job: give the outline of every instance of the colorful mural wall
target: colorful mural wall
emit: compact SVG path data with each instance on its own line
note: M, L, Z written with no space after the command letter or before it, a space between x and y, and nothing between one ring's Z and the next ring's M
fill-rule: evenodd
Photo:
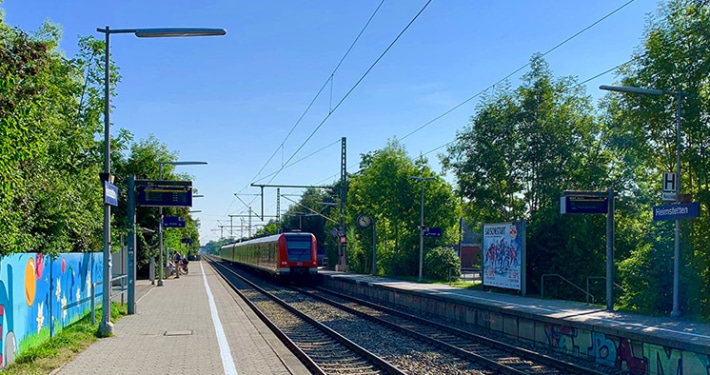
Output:
M89 313L91 308L91 284L103 279L103 253L66 253L53 257L36 253L24 253L0 257L0 368L6 367L18 355L29 348L39 345ZM96 291L96 301L100 305L102 288L98 287Z
M710 374L710 355L680 350L674 348L636 341L624 337L595 332L562 325L545 324L544 329L544 335L547 344L557 350L566 352L573 355L584 355L594 358L597 362L634 375L659 375Z

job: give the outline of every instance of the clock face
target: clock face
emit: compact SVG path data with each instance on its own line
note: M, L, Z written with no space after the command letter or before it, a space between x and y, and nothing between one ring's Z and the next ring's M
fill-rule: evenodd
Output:
M362 228L366 228L370 226L371 222L371 218L368 216L364 214L361 214L357 219L358 226L359 226Z

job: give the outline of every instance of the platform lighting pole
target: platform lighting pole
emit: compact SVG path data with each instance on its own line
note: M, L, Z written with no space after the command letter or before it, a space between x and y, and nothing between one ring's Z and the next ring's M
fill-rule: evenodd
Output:
M191 28L133 29L111 29L107 26L103 29L97 28L98 32L105 34L104 91L104 170L100 177L102 181L112 181L110 167L110 42L110 34L131 33L138 37L172 37L195 36L208 36L225 35L227 30L221 29ZM102 319L99 330L102 335L107 335L113 333L113 325L110 321L110 283L111 277L110 242L110 206L104 203L104 230L103 247L104 265L102 309Z
M161 205L159 208L159 250L160 248L159 261L160 264L159 269L159 273L158 286L163 286L164 282L163 281L164 263L168 263L167 262L169 258L166 253L165 262L163 260L163 208ZM163 165L167 164L175 166L184 165L206 165L208 162L200 161L177 161L165 162L159 161L159 180L162 180Z
M657 96L668 95L676 96L677 105L676 118L676 176L677 180L676 187L676 203L680 203L681 179L681 118L682 100L684 93L681 91L673 91L624 86L613 86L601 85L599 88L603 90L626 93ZM673 307L669 317L674 318L679 318L681 314L679 307L679 281L680 259L680 220L675 218L674 249L673 276Z
M429 177L425 178L423 177L411 176L410 179L420 181L422 186L421 193L420 219L420 242L419 265L418 282L422 282L423 266L423 237L425 228L424 225L424 190L425 182L436 179L435 177Z

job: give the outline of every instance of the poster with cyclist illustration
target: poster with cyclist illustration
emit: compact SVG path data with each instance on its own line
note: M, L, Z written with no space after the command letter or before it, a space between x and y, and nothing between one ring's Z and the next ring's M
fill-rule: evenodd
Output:
M483 269L483 285L518 290L525 294L524 282L525 250L525 221L520 222L489 224L483 224L483 257L482 261Z

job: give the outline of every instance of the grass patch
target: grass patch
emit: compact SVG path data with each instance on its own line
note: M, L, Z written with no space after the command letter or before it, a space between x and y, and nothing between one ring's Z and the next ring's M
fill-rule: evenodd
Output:
M436 284L445 284L454 287L462 289L478 290L482 290L482 281L475 281L459 279L458 280L454 280L450 282L436 282Z
M97 308L96 313L97 323L92 325L90 314L65 329L57 335L42 344L27 350L15 359L14 363L1 372L4 375L24 375L47 374L71 360L101 337L98 329L102 312L101 308ZM127 313L127 304L111 303L111 321L115 322Z
M482 290L482 282L479 280L472 281L474 280L460 278L456 280L449 281L437 280L423 278L422 283L445 285L463 289ZM416 283L418 282L418 277L414 276L402 276L384 275L383 277L406 281Z

